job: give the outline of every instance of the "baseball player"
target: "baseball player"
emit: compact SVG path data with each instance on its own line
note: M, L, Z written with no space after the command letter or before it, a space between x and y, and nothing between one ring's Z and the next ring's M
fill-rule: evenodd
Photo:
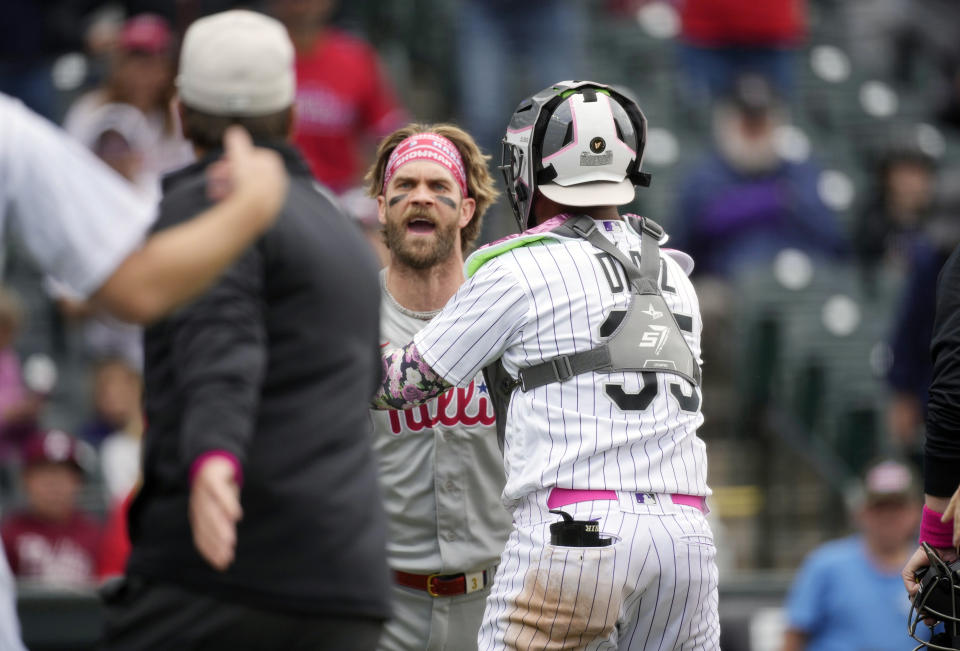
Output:
M706 518L706 448L695 432L702 422L699 380L701 321L697 298L688 277L693 261L683 253L660 249L664 233L654 222L633 216L621 217L616 207L634 199L634 185L650 183L640 170L647 122L635 102L614 88L590 82L562 82L520 103L504 138L502 165L512 206L523 233L478 250L465 262L468 279L444 308L406 347L384 354L385 380L373 403L382 408L408 408L454 386L467 386L484 367L497 404L507 478L503 498L513 516L513 528L503 553L479 635L479 649L717 649L719 641L715 547Z
M451 389L431 401L408 410L373 411L374 442L388 519L388 559L393 573L393 619L387 623L378 648L386 651L473 649L498 560L510 530L510 516L498 500L504 485L502 457L497 444L494 411L482 373L474 375L465 388ZM443 307L464 281L463 258L479 234L482 216L497 195L485 159L470 135L453 125L410 125L396 131L383 141L368 176L370 194L376 198L390 259L381 276L381 346L405 345Z

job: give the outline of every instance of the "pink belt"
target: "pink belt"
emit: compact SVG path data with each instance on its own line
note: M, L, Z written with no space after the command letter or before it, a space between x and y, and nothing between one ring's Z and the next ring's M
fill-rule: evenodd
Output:
M617 492L609 490L579 490L559 488L555 487L551 490L547 503L548 508L555 509L571 504L587 501L602 500L618 500ZM706 515L709 511L705 497L685 494L669 494L672 504L690 506L696 508ZM655 500L657 496L646 493L634 493L638 503L643 503Z

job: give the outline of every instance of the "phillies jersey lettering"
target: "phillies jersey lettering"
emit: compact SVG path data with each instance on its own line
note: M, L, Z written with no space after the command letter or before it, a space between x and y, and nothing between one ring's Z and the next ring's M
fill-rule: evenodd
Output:
M396 435L406 432L419 432L426 428L432 428L442 425L447 427L484 425L491 426L495 424L495 415L486 385L473 380L467 388L453 388L438 396L436 400L408 410L392 410L388 411L391 432ZM475 405L471 405L478 387L478 398Z
M35 579L57 584L86 584L94 578L94 562L90 552L68 538L50 539L38 534L24 533L15 542L16 553L19 560L20 577Z
M495 565L509 533L511 518L499 500L504 486L503 461L497 441L494 412L482 374L476 374L464 386L451 389L431 401L409 410L370 411L374 429L373 447L376 454L388 523L388 561L394 569L421 574L465 572L484 569ZM399 305L388 292L381 274L381 342L397 347L409 341L437 312L414 312Z

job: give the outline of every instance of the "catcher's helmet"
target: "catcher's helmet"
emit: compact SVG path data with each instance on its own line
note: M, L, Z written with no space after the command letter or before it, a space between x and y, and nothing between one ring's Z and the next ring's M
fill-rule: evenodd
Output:
M546 197L561 204L574 206L623 205L634 199L634 185L649 186L650 176L640 170L646 139L646 119L636 102L622 91L606 85L588 81L566 81L555 84L522 101L513 114L502 144L501 170L506 181L507 193L521 231L527 228L536 191L540 190Z
M908 630L911 637L921 643L913 651L918 650L925 646L930 649L936 649L942 651L953 651L960 648L960 559L947 565L928 544L922 543L931 565L917 573L916 577L920 585L920 591L913 597L908 624ZM929 642L920 639L917 635L917 627L929 618L944 623L945 631L932 636Z

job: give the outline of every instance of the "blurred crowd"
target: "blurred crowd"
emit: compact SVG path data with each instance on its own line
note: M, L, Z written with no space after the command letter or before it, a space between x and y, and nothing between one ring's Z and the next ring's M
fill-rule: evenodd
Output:
M525 92L561 79L584 78L625 86L637 96L649 119L645 165L655 181L633 207L666 225L673 246L692 254L705 322L704 410L720 528L737 528L737 516L775 523L769 511L801 508L800 501L745 505L723 487L808 481L829 486L819 508L831 508L859 482L871 460L881 455L915 465L922 439L936 279L940 266L960 240L960 198L954 189L960 163L960 14L949 0L543 0L433 0L339 3L334 0L125 0L7 0L0 23L0 88L64 127L147 197L159 197L162 176L194 158L171 108L179 40L188 24L199 16L241 5L270 13L286 25L297 51L296 141L317 179L337 195L376 248L381 246L375 206L358 189L378 139L410 120L453 120L468 130L497 165L504 118ZM105 316L32 270L13 244L3 257L5 287L0 293L0 529L13 569L22 579L59 584L91 583L123 566L122 504L137 481L142 353L138 329ZM853 528L852 512L827 519L785 556L727 552L727 570L796 565L816 542ZM507 210L501 206L486 222L483 241L505 234ZM788 460L789 474L776 473L776 454Z

